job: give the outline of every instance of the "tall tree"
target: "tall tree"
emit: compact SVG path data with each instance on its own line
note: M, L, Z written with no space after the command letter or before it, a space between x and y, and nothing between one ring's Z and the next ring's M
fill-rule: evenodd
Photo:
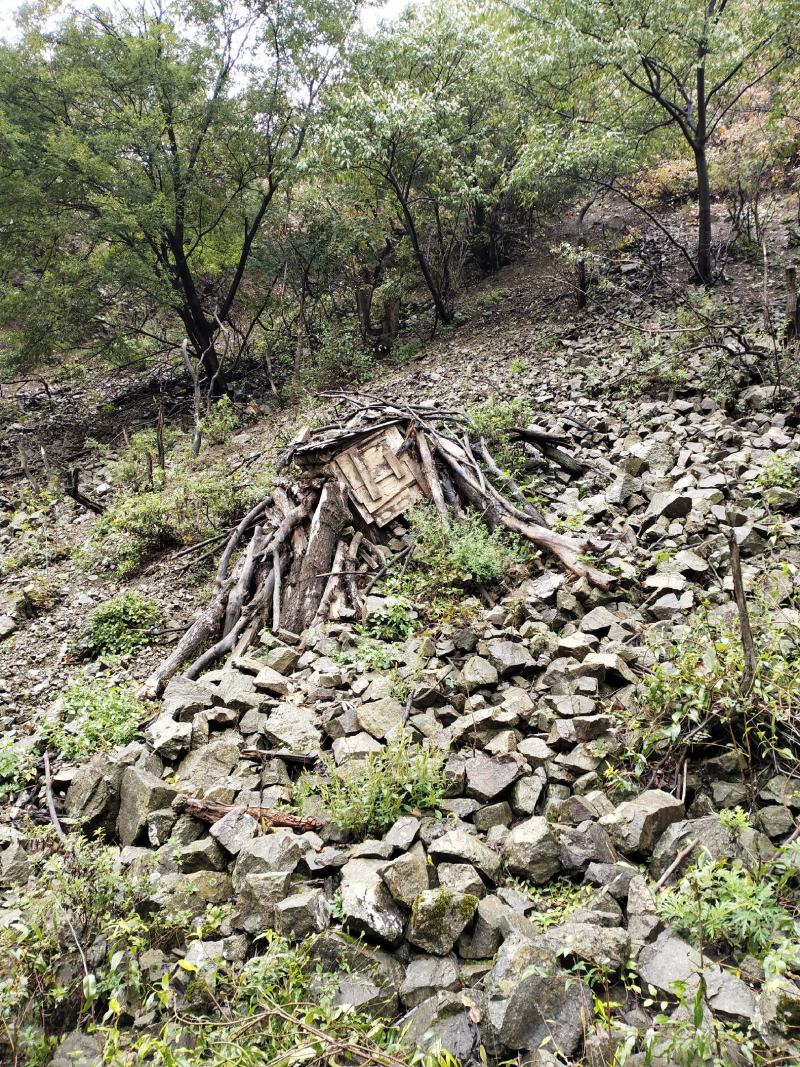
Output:
M22 349L36 355L89 340L118 345L120 339L171 346L179 343L178 321L209 378L221 383L215 340L219 325L234 321L250 271L270 236L267 222L277 191L294 176L320 106L320 90L340 69L341 50L354 21L359 0L195 0L176 2L140 0L137 7L66 15L53 30L31 18L24 24L21 45L0 51L0 318L14 327Z
M611 89L604 98L608 108L596 119L608 132L617 121L619 137L653 136L659 129L674 129L691 153L696 173L698 208L697 250L694 264L698 282L713 283L712 230L712 192L709 171L709 149L726 118L749 91L780 68L798 45L800 6L796 0L656 0L547 0L528 8L528 17L549 36L550 56L558 54L575 77L588 68L596 73L596 90Z
M337 117L327 137L331 158L342 168L364 174L394 209L432 299L439 321L453 321L454 267L475 206L501 194L503 176L509 168L508 140L503 146L493 132L515 126L513 107L503 113L504 90L497 38L492 29L474 10L437 4L417 13L410 11L402 20L366 43L354 60L355 74L344 82L336 100Z

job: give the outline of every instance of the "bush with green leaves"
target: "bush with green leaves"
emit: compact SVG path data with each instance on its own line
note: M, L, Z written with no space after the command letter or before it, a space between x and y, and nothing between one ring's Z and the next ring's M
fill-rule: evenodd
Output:
M524 452L520 445L512 440L509 431L514 428L523 427L534 420L534 412L529 402L522 396L518 396L513 399L506 401L490 399L468 408L468 414L478 435L483 437L489 449L500 468L513 477L523 489L532 489L530 478L526 470Z
M781 763L792 772L800 759L800 631L791 613L775 612L765 596L755 598L750 611L757 665L750 692L741 692L745 663L739 626L713 620L703 611L697 612L677 639L653 647L658 662L638 687L635 711L625 715L621 724L627 728L627 747L622 759L624 768L616 783L624 787L626 773L638 780L676 745L714 748L734 742L743 748L747 767L760 757Z
M130 952L153 946L164 929L157 915L146 921L136 912L145 888L119 871L118 850L72 833L60 839L50 827L31 831L27 834L33 881L14 901L20 915L0 927L0 1015L5 1025L0 1028L0 1061L33 1065L48 1062L61 1034L82 1023L101 1021L110 996L124 1001L126 993L143 993Z
M390 576L382 583L381 591L394 599L398 621L404 604L412 604L424 619L435 620L449 615L454 606L459 610L464 608L464 592L471 586L500 580L511 563L522 562L526 552L510 537L501 531L491 531L477 511L467 510L461 518L451 514L447 529L442 523L434 507L426 502L409 511L410 534L414 544L412 556L400 572ZM399 624L393 637L406 636Z
M229 396L223 396L213 404L210 411L201 419L202 439L205 444L216 445L226 443L239 425L239 421Z
M329 776L325 781L313 776L303 776L296 787L295 803L301 810L306 799L315 794L329 819L359 839L382 836L402 814L418 809L434 809L443 797L446 785L444 772L445 752L416 745L406 733L401 732L391 738L380 752L369 754L365 760L343 769L328 765Z
M151 556L162 549L198 542L239 520L259 497L266 495L268 476L258 475L254 477L209 471L194 473L186 470L175 472L164 489L150 492L124 494L115 500L99 521L96 530L104 555L109 556L119 576L129 576Z
M128 1031L113 1023L101 1028L105 1042L104 1057L106 1063L146 1063L152 1067L253 1067L270 1064L281 1067L304 1064L359 1063L382 1067L459 1067L449 1052L425 1052L404 1041L400 1030L384 1019L334 1003L339 984L335 975L324 973L314 960L313 941L293 945L273 931L267 931L258 944L258 954L240 966L221 963L213 979L213 996L202 976L197 979L192 1012L175 1011L176 992L166 980L147 1000L160 1025ZM191 975L196 968L187 963L185 970Z
M793 850L788 868L785 854L782 864L766 863L756 871L750 871L739 861L717 860L702 852L698 862L689 869L674 887L663 889L657 896L658 914L676 930L686 935L692 943L701 948L716 947L760 958L783 941L797 940L800 933L796 906L794 892L787 892L787 887L800 872L797 866L798 854Z
M127 591L116 596L93 611L82 637L81 645L92 658L123 655L154 643L153 630L158 621L160 613L157 603L134 591Z
M12 733L0 738L0 802L6 801L14 797L35 778L37 755L34 746Z
M82 760L100 749L128 743L138 736L143 722L150 712L149 706L138 700L132 686L109 683L103 680L77 681L62 692L57 703L58 716L47 723L45 728L49 744L68 760Z
M765 489L776 488L785 488L790 489L796 486L798 479L797 466L787 458L786 454L776 453L763 466L757 480L759 485Z

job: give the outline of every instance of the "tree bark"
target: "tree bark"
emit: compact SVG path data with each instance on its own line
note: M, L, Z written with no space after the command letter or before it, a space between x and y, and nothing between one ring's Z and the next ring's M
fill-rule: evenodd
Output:
M313 620L326 586L327 574L330 570L339 535L349 514L343 492L336 481L329 481L323 488L310 528L307 550L300 571L297 587L284 612L284 627L291 632L301 633Z
M698 219L697 280L704 285L712 285L714 281L712 253L712 236L711 191L705 142L696 146L694 151L698 194Z

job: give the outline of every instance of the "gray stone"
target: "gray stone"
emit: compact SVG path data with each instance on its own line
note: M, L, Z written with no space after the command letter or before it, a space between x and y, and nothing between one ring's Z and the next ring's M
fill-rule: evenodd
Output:
M595 967L613 970L619 970L628 959L630 952L630 938L628 932L620 927L607 927L591 923L571 921L551 926L534 938L534 945L556 957L568 957L582 960Z
M661 926L653 896L644 877L637 874L631 880L628 888L627 907L626 911L628 924L628 931L634 951L644 945Z
M476 836L458 829L447 832L429 844L428 853L434 859L441 858L466 862L477 868L486 878L493 882L498 880L501 867L501 857Z
M535 666L535 659L523 644L508 640L494 640L489 643L489 660L502 678L510 675L523 674Z
M14 885L22 885L27 882L31 872L31 864L26 852L19 841L12 841L0 854L0 884L9 886Z
M267 652L264 658L265 665L283 675L291 674L297 665L299 658L299 653L295 649L283 646L277 646Z
M239 745L226 738L222 738L195 749L184 758L175 771L178 782L190 782L200 790L205 790L217 784L219 780L227 777L239 761Z
M636 868L627 864L619 863L605 863L591 862L587 868L584 877L586 883L606 888L616 899L626 899L628 894L631 881L638 873Z
M265 725L265 734L277 747L301 754L316 754L319 750L322 737L321 732L316 723L316 718L309 710L286 703L280 703L270 714Z
M438 958L426 957L411 961L406 971L405 977L399 991L400 999L406 1009L411 1009L441 991L456 991L460 985L457 966L452 957Z
M442 991L419 1004L410 1012L398 1021L398 1026L403 1034L403 1040L409 1047L426 1051L447 1050L458 1062L469 1063L474 1062L480 1045L480 1039L475 1019L477 1015L463 995Z
M399 701L392 697L387 697L366 703L356 709L356 717L359 728L378 740L383 740L402 729L405 719L405 709Z
M620 804L614 812L600 818L600 825L606 829L617 848L625 854L638 854L651 851L658 839L667 827L683 818L684 812L683 804L670 794L660 790L647 790L634 799Z
M102 1067L103 1061L103 1043L99 1034L88 1034L82 1031L75 1030L67 1034L61 1041L50 1062L50 1067Z
M279 696L285 696L289 691L289 685L283 674L269 666L264 666L259 671L255 677L255 685L257 689L264 690Z
M468 893L480 898L485 895L485 887L483 882L475 868L468 864L449 863L443 862L436 867L437 878L440 886L453 891L463 893Z
M471 922L479 902L477 897L467 894L454 892L444 888L423 891L414 901L410 922L406 937L409 942L422 950L438 955L446 955L451 951L459 937Z
M467 795L482 801L492 800L506 790L521 774L520 758L511 754L507 756L486 757L480 754L465 760L466 790Z
M232 873L234 891L238 892L247 876L277 873L292 873L300 861L302 853L298 839L290 830L279 830L248 841L239 852Z
M771 980L757 998L754 1020L756 1028L761 1036L770 1047L780 1050L784 1048L789 1037L795 1038L800 1031L800 990L796 984L782 975Z
M290 895L278 904L276 910L276 924L281 933L293 940L302 941L325 930L330 925L331 909L329 903L322 890L316 887Z
M148 815L153 811L170 806L177 793L175 788L167 785L160 779L146 771L136 767L127 767L122 775L119 812L117 823L117 829L121 843L125 845L133 845L146 832Z
M519 779L514 785L511 797L511 803L513 812L518 815L533 815L539 802L546 780L541 771L536 774Z
M402 937L405 923L403 916L381 878L380 872L384 864L381 860L351 859L342 869L341 893L343 926L353 935L363 934L390 944L396 944Z
M221 848L210 836L204 836L190 843L176 852L175 857L176 862L181 871L188 873L207 870L222 871L226 865L226 858Z
M668 519L685 517L691 510L693 501L691 496L677 491L664 491L654 493L645 514L645 518L656 518L663 517Z
M693 853L693 857L704 851L712 860L727 859L741 861L746 868L753 869L771 854L773 850L769 840L762 834L755 832L739 835L721 823L718 815L714 814L695 819L681 820L668 827L656 844L650 864L650 872L655 879L659 878L684 848L693 840L698 840L697 851ZM687 857L686 864L693 862L692 857Z
M498 672L494 665L487 660L474 654L464 664L461 671L462 680L468 689L473 689L495 685L498 680Z
M192 726L190 722L184 721L176 721L171 715L163 713L149 726L145 732L146 739L156 753L167 762L172 762L184 754L189 749L192 735Z
M119 810L121 782L124 771L139 759L144 750L140 744L135 743L124 748L98 752L84 766L80 767L73 778L66 795L65 806L68 815L79 822L87 833L100 830L108 834L114 833Z
M176 676L168 683L162 698L162 713L172 718L190 720L198 713L212 706L214 699L214 693L208 686L181 676Z
M502 846L503 857L510 872L538 884L546 882L561 870L560 849L549 823L544 817L534 816L512 828L506 837Z
M551 953L542 951L526 940L511 935L502 945L493 968L486 978L487 1006L487 1021L501 1046L512 1051L533 1051L543 1046L565 1057L570 1057L578 1048L591 1015L591 996L582 981L558 967Z
M416 837L420 827L420 820L414 816L408 815L399 817L383 838L393 849L404 851L411 846Z
M410 853L400 856L395 860L385 865L382 870L383 879L394 899L409 907L420 894L429 888L429 868L424 856Z
M259 829L258 821L241 809L233 809L211 826L210 833L229 854L237 856L250 840L255 837Z

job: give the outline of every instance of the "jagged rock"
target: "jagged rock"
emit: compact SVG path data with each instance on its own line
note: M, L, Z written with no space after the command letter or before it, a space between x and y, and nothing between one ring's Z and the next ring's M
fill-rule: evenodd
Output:
M478 1028L474 1019L477 1014L465 995L442 991L422 1002L397 1022L403 1034L403 1041L411 1047L426 1050L446 1050L460 1062L467 1063L474 1062L480 1045Z
M278 646L269 650L264 657L265 665L283 675L287 675L292 673L297 665L300 656L296 649L283 646Z
M261 689L279 696L285 696L289 691L289 685L282 672L277 671L270 666L263 666L256 675L254 680L256 689Z
M424 856L410 853L400 856L395 860L385 865L382 870L382 877L394 899L409 907L420 894L429 888L429 868Z
M500 900L499 896L493 894L480 900L476 913L472 930L459 940L458 954L465 959L485 959L493 956L504 939L513 934L532 940L537 931L533 924L519 911Z
M342 922L346 929L354 935L364 934L390 944L396 944L403 935L404 925L403 915L392 898L380 875L383 864L380 860L352 859L342 868L341 894L342 906Z
M151 897L156 905L165 905L175 911L188 911L193 918L203 914L209 904L220 904L229 900L232 892L231 878L223 872L203 871L190 874L164 875L154 884Z
M146 831L148 815L153 811L170 806L177 793L176 789L143 769L135 767L126 767L123 773L121 782L119 812L117 823L117 829L121 843L125 845L135 844L139 838Z
M647 790L634 799L620 804L614 812L602 817L600 823L607 831L616 847L625 854L639 854L651 851L658 839L667 827L683 818L684 806L670 794L660 790Z
M501 1046L512 1051L536 1050L546 1043L548 1048L568 1058L578 1047L591 1014L591 996L582 981L557 966L551 953L538 950L532 943L512 935L502 944L493 968L486 978L487 1019Z
M664 491L653 494L645 515L645 519L663 517L669 519L686 517L691 510L693 501L690 495L676 491Z
M404 706L397 700L391 696L362 704L356 711L356 717L359 728L378 740L383 740L402 729L406 716Z
M419 894L413 902L411 919L406 937L409 942L419 948L437 955L445 955L450 952L459 937L472 920L479 902L477 897L467 894L453 892L444 888L426 890Z
M706 985L707 1000L712 1010L734 1017L752 1018L755 1007L755 998L743 981L714 963L704 962L699 952L670 930L666 928L654 942L643 947L638 957L638 969L641 980L657 989L660 993L673 994L696 989L701 971Z
M214 699L214 692L207 686L179 675L169 682L162 697L162 713L175 719L191 720L196 714L212 706Z
M640 875L635 875L631 880L628 888L627 909L628 932L634 952L648 941L653 933L657 931L661 925L654 899L645 879Z
M632 878L638 873L635 867L622 863L603 863L591 862L585 872L584 879L587 883L605 888L617 899L626 899Z
M503 843L502 850L503 857L510 872L538 884L546 882L561 870L560 849L549 823L544 817L534 816L510 830Z
M401 1001L408 1010L440 992L457 990L460 984L457 966L452 957L438 958L427 957L410 961L405 976L399 991Z
M103 1042L100 1034L88 1034L82 1031L75 1030L63 1037L50 1062L50 1067L102 1067L103 1061Z
M382 748L381 744L365 732L360 732L351 736L337 738L333 742L332 749L335 762L339 767L352 761L364 760L368 755L380 752Z
M223 737L191 751L182 761L176 770L175 775L179 783L191 782L194 787L204 791L228 776L239 761L239 745L233 741Z
M169 714L163 713L150 724L145 732L146 739L156 753L167 762L173 762L189 750L192 736L192 724L187 721L177 721Z
M548 928L534 938L534 946L557 957L573 957L584 961L595 967L617 970L627 961L630 951L630 937L625 929L618 927L607 927L591 923L568 921Z
M410 848L419 831L420 825L420 820L414 816L408 815L399 818L384 836L384 841L394 849L404 851Z
M0 616L0 642L11 636L17 629L17 623L10 615L4 614Z
M233 809L211 826L210 833L229 854L237 856L253 837L258 833L259 825L256 819L242 810Z
M225 869L226 863L226 858L221 848L210 836L204 836L187 845L176 852L175 859L180 870L186 873L208 870L220 871Z
M237 893L243 884L245 877L280 872L292 873L300 861L302 854L298 839L290 830L279 830L251 840L239 851L232 873L234 889Z
M757 998L753 1020L757 1030L768 1046L779 1050L784 1048L788 1038L796 1038L800 1030L800 990L796 984L783 976L777 976L765 987Z
M489 757L480 755L468 758L465 762L466 788L467 795L482 801L489 801L503 793L521 774L521 761L514 754L506 756Z
M657 880L671 864L680 852L693 840L698 840L697 850L686 860L686 865L694 862L700 853L705 852L714 860L722 859L739 860L750 869L756 867L772 854L773 848L766 836L753 831L739 835L721 823L718 815L714 814L695 819L677 821L667 828L656 844L650 864L650 872Z
M613 863L616 857L608 834L598 823L587 820L576 827L565 827L559 830L558 834L560 862L566 871L575 872L585 869L590 862Z
M524 673L535 666L534 658L525 646L521 643L508 640L494 640L489 643L489 660L501 677Z
M523 777L516 782L512 790L511 803L514 814L530 816L534 814L546 782L543 772L537 772L536 774Z
M480 688L486 686L494 686L498 680L498 672L494 665L487 660L477 655L473 655L466 661L461 670L462 681L470 689Z
M484 897L486 890L483 882L475 868L468 864L446 863L438 863L436 870L439 886L457 892L471 894L479 898Z
M312 888L287 897L276 906L276 920L278 928L285 936L294 940L302 941L319 933L330 925L331 909L328 901L321 889Z
M236 879L237 891L236 910L231 920L233 927L256 935L276 925L276 914L278 905L286 898L291 877L291 871L276 870L259 873L240 874Z
M142 745L135 743L125 747L96 753L87 764L78 769L67 791L65 806L67 814L78 821L87 833L100 830L109 834L114 832L119 811L121 783L124 770L138 760L144 751Z
M759 809L757 818L761 829L771 838L780 838L790 833L794 828L794 819L790 810L787 806L779 805L773 805Z
M317 754L321 743L322 736L314 715L306 709L282 702L271 712L265 725L265 734L277 747L301 754Z
M445 833L428 846L428 852L431 857L463 861L472 865L491 881L496 882L500 873L501 857L475 836L463 830L455 829Z
M31 865L27 854L19 841L13 841L0 854L0 884L7 885L21 885L27 882L31 871Z

